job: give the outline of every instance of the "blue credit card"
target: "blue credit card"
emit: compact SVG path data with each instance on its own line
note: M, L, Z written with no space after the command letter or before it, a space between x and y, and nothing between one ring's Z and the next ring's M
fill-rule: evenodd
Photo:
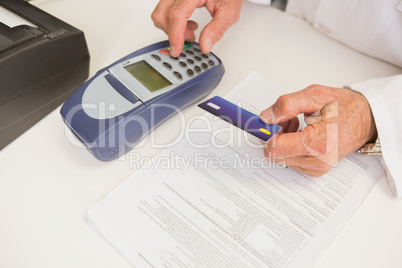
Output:
M216 96L198 105L201 108L226 121L231 124L244 130L260 139L264 141L268 141L271 137L282 130L280 126L273 124L267 124L262 121L260 117L230 102L218 96Z

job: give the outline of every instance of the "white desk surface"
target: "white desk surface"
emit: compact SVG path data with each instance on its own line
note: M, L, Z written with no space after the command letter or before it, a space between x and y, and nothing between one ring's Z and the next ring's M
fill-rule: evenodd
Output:
M8 268L31 267L46 268L61 267L131 267L130 263L89 226L85 218L86 210L136 170L130 167L128 159L104 163L98 161L85 150L75 147L67 140L63 123L57 109L11 144L0 152L0 267ZM310 84L315 83L341 87L346 84L373 78L401 73L399 68L361 54L320 34L307 23L272 8L245 3L240 21L230 29L213 50L225 64L226 74L214 94L223 95L252 70L260 71L267 79L288 91L301 89ZM123 56L152 43L166 39L165 33L153 27L150 14L158 1L120 0L109 1L97 0L38 0L30 2L85 32L91 55L91 75L101 68ZM382 178L356 213L316 264L316 268L347 267L402 267L402 202L394 199L389 189L386 179ZM167 122L155 131L157 140L163 142L174 140L176 133ZM204 26L210 17L203 8L195 11L194 18ZM147 144L136 151L145 156L153 155L162 149L149 148ZM192 106L184 111L187 116L203 112Z

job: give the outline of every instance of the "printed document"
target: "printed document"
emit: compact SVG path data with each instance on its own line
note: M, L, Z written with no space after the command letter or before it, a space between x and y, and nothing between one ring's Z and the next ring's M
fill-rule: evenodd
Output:
M341 161L327 174L319 178L313 178L280 165L276 165L265 160L261 144L256 138L218 118L208 114L195 119L175 145L162 151L159 155L151 158L143 157L134 152L128 153L132 164L141 167L102 200L88 210L88 219L97 231L136 267L313 267L316 261L356 211L384 172L377 158L351 154ZM258 72L252 72L235 87L225 98L257 114L272 104L283 91L270 83Z

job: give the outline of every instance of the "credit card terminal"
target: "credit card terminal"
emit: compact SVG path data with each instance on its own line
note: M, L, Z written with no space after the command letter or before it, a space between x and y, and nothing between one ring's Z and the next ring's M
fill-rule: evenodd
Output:
M209 94L219 83L224 73L224 67L220 59L212 53L206 54L202 53L197 43L186 43L180 56L176 58L171 57L169 53L169 41L163 41L143 48L134 52L99 71L79 88L63 105L60 112L65 123L78 138L97 159L104 161L109 161L115 159L131 150L146 135L156 127L179 110L196 102Z

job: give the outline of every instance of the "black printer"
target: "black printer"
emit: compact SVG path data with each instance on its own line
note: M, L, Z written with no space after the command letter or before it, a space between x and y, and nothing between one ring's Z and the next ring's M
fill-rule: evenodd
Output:
M0 150L37 122L64 102L89 76L89 53L83 32L22 0L0 0Z

